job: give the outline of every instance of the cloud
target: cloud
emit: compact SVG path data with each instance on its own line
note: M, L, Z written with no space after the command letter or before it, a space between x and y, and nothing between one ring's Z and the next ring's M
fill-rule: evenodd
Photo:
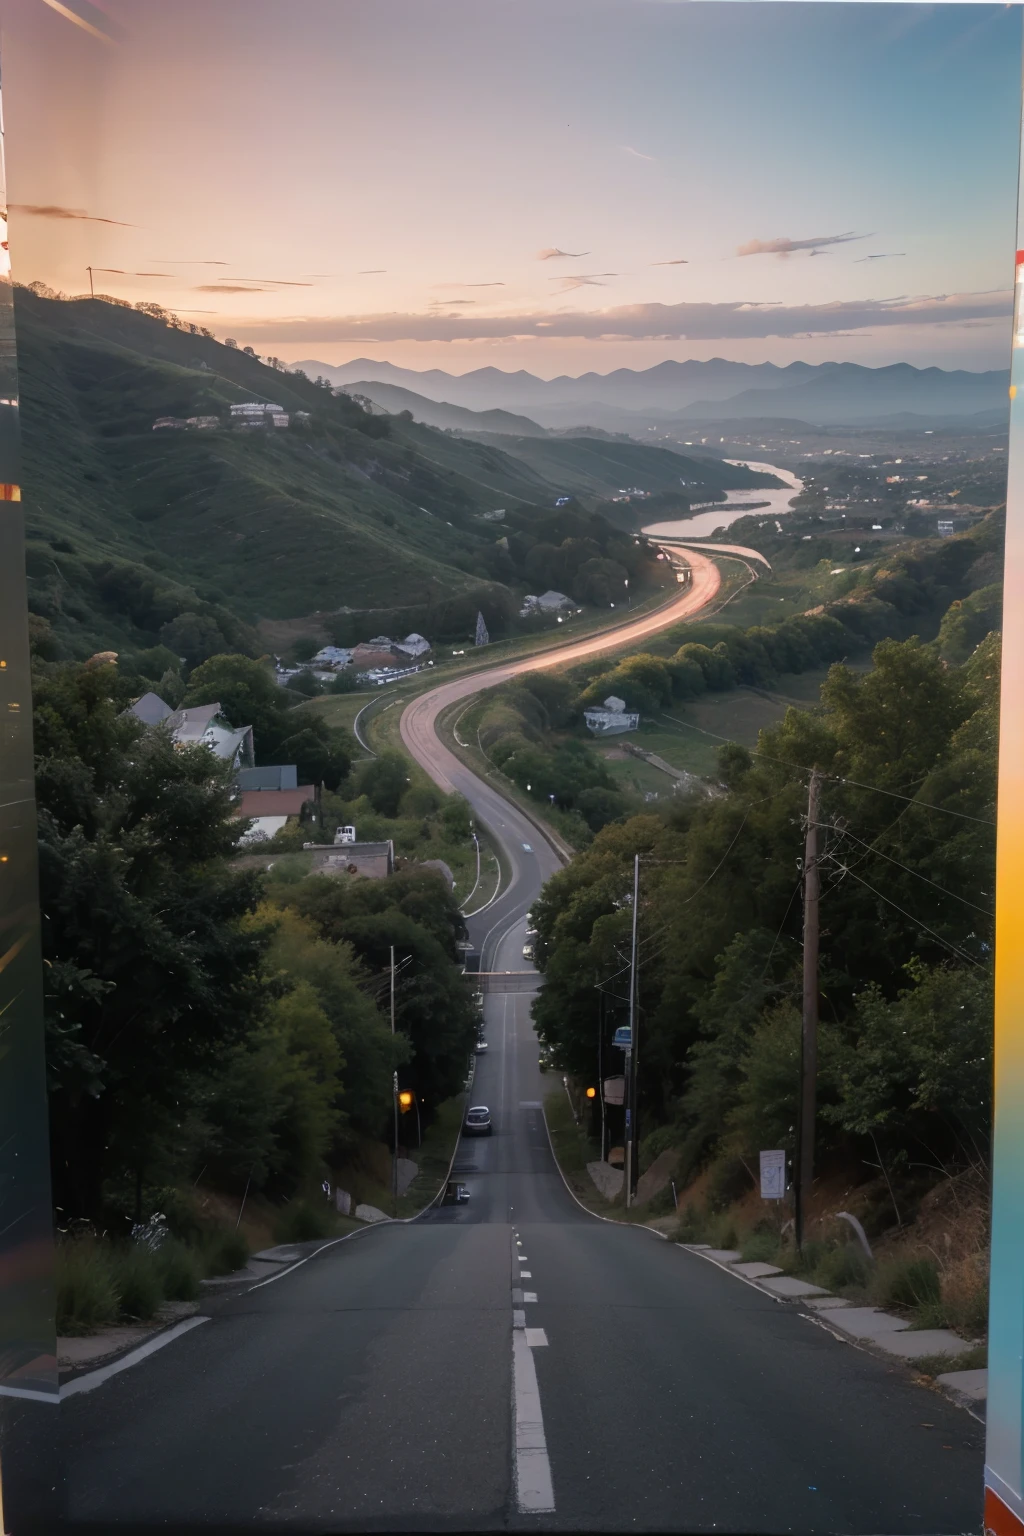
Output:
M121 227L136 227L123 221L88 214L85 210L71 208L59 205L10 204L10 211L30 216L44 218L93 222Z
M856 258L857 262L865 262L876 261L882 259L891 259L905 256L906 253L876 253L860 258Z
M386 273L388 269L362 269L356 275L378 275Z
M547 248L537 253L536 259L540 261L563 258L569 258L576 259L591 253L588 251L577 253L567 252L557 248Z
M505 282L497 281L489 281L487 282L475 282L469 283L447 282L434 285L437 288L459 290L470 288L484 288L502 286L506 286Z
M221 265L225 266L231 264L225 261L213 260L191 260L156 258L155 260L167 265Z
M118 275L128 275L137 277L154 278L172 278L172 274L157 272L132 272L121 269L110 269L99 267L92 267L93 273L104 273Z
M304 282L289 280L268 279L264 277L254 279L250 279L242 277L238 277L230 280L241 283L265 283L277 286L291 286L310 287L315 286L310 282ZM218 280L223 282L229 280Z
M456 305L461 306L472 305L476 303L474 299L440 299L431 301L432 307L450 307Z
M794 240L785 237L767 241L753 240L737 248L736 255L740 257L763 254L771 254L786 257L795 252L805 250L814 255L819 253L821 248L867 238L849 231L842 234Z
M679 258L660 261L649 264L653 266L670 265L678 265L689 264L688 260Z
M45 4L60 15L97 39L106 43L113 43L124 38L123 29L101 12L98 6L88 3L88 0L77 0L73 5L62 0L44 0Z
M373 342L380 345L402 341L465 342L527 336L590 339L614 334L636 340L689 341L722 341L832 335L911 326L950 327L989 319L1010 325L1012 314L1012 293L1008 291L841 301L815 305L759 304L741 300L719 303L636 304L591 311L555 310L499 315L435 312L301 317L234 324L235 334L273 346L288 343Z
M224 282L204 285L197 285L194 291L222 295L273 292L274 290L260 287L244 286Z
M656 162L656 157L643 153L628 145L619 146L623 152L645 161L652 162Z
M584 286L606 286L602 279L618 276L618 274L609 272L598 274L567 274L548 280L552 282L559 282L564 285L557 292L568 292Z

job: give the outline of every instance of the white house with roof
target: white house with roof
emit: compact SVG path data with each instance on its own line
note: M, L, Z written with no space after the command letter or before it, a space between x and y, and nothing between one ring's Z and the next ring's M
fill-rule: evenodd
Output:
M616 696L610 696L605 699L603 707L584 710L584 721L589 731L596 736L618 735L637 729L640 718L639 712L627 712L624 700Z
M206 745L221 759L241 770L254 767L254 747L252 726L245 726L235 729L223 716L219 702L173 711L160 697L150 692L142 696L127 710L147 726L166 726L176 746Z
M399 657L403 659L417 660L431 651L431 643L418 633L410 633L404 640L393 643L392 650Z
M520 616L524 617L534 613L556 614L575 608L573 599L562 593L552 590L540 595L529 595L525 596Z

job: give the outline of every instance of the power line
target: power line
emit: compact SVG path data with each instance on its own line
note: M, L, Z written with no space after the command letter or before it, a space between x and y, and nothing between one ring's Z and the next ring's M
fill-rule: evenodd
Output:
M849 874L873 894L894 908L910 921L925 931L938 942L960 958L982 969L981 963L938 934L919 919L915 917L872 886L832 856L834 861L843 872Z
M995 918L995 913L972 902L948 890L929 878L879 849L866 843L845 829L833 828L832 824L820 823L818 825L840 831L841 836L850 838L868 851L896 865L908 873L930 885L943 894L966 905L990 918Z

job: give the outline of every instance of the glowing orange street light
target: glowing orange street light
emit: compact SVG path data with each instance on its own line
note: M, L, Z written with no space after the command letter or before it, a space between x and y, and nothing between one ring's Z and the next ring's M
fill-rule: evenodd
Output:
M592 1101L596 1096L597 1090L593 1087L588 1087L586 1090L586 1097Z
M413 1094L408 1091L404 1091L399 1094L399 1104L403 1112L409 1111L413 1104Z

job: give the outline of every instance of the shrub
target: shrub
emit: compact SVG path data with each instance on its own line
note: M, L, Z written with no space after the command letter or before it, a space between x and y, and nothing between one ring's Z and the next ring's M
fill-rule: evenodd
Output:
M156 1314L164 1297L157 1254L142 1245L132 1244L113 1248L109 1254L114 1284L119 1298L121 1315L133 1320L146 1321Z
M844 1243L825 1253L814 1268L814 1281L829 1290L841 1290L847 1287L862 1287L867 1283L869 1272L868 1261L862 1251L852 1243Z
M237 1230L213 1229L205 1233L200 1245L201 1260L208 1276L228 1274L244 1267L249 1257L249 1246L244 1234Z
M158 1271L164 1298L175 1301L190 1301L199 1297L202 1271L198 1254L178 1240L172 1238L164 1242L156 1254Z
M949 1326L969 1336L982 1336L987 1332L988 1312L988 1280L986 1256L983 1252L967 1256L944 1269L941 1279L941 1302L945 1320Z
M751 1177L742 1159L734 1156L728 1156L716 1162L712 1168L708 1183L708 1207L711 1212L720 1212L749 1192L751 1185Z
M755 1231L744 1239L741 1244L742 1259L746 1262L761 1262L777 1264L780 1247L780 1238L774 1231Z
M279 1243L308 1241L328 1236L334 1228L328 1206L310 1205L307 1201L296 1200L291 1202L283 1209L274 1231Z
M892 1305L913 1308L937 1304L941 1298L939 1273L933 1258L918 1255L892 1258L879 1263L872 1279L872 1299L880 1306Z
M675 1242L687 1244L702 1241L704 1227L704 1219L702 1213L692 1203L686 1205L680 1213L679 1220L675 1236Z
M64 1336L84 1334L115 1320L119 1311L120 1302L107 1252L92 1239L77 1239L60 1243L56 1252L56 1332Z

